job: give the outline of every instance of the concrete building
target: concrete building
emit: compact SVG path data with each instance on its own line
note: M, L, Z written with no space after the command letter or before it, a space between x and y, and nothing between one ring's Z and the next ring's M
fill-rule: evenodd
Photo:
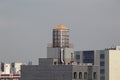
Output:
M98 80L98 75L99 77L98 70L98 66L94 66L90 64L86 64L76 65L77 64L70 65L54 64L54 61L57 61L51 58L44 58L46 59L42 58L44 59L39 59L39 65L32 65L22 66L22 69L21 80Z
M47 58L40 58L39 61L39 65L23 65L21 71L21 80L98 80L99 73L98 71L99 67L96 65L92 65L91 63L77 64L74 59L74 51L72 47L70 46L69 39L69 29L63 25L59 25L53 29L53 41L52 45L51 45L47 47Z
M99 67L99 71L98 71L100 75L99 78L99 80L119 80L120 78L119 74L120 72L120 68L119 70L120 66L120 62L119 64L120 60L119 58L120 56L120 46L116 46L116 47L109 48L104 50L96 50L80 51L75 51L75 57L76 61L78 64L81 63L79 64L84 63L92 63L94 65L98 65Z

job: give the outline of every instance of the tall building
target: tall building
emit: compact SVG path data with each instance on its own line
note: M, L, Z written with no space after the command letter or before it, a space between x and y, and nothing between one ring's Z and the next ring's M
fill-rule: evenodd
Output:
M57 63L62 64L69 64L74 61L74 53L73 46L72 48L69 42L69 28L68 28L63 25L59 25L54 28L53 29L53 36L52 34L53 40L51 41L53 41L52 45L47 47L47 58L54 58L58 59Z
M120 72L120 68L119 70L120 66L120 62L119 64L120 60L119 58L120 56L120 46L115 46L117 47L108 48L110 49L100 50L95 50L79 51L75 51L75 57L76 61L78 64L81 63L79 64L84 63L92 63L93 65L97 65L99 66L99 70L98 71L100 75L98 79L101 80L119 80L120 78L119 74Z
M69 39L69 29L63 25L58 25L57 27L53 28L53 41L52 45L47 47L47 58L40 58L39 61L39 65L23 65L21 71L21 80L98 80L99 73L98 72L99 67L96 65L92 65L91 63L77 64L74 59L74 51L72 47L70 46Z

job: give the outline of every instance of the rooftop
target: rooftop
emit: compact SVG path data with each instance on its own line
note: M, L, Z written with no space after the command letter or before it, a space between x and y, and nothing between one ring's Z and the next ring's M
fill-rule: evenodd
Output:
M57 30L69 30L69 28L65 27L65 26L61 24L52 29Z

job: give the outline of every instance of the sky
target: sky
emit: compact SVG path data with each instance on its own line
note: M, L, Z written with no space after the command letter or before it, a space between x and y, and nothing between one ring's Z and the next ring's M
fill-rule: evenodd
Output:
M91 50L96 49L98 50L108 48L112 46L119 45L120 45L120 0L0 0L0 62L9 62L7 63L14 62L22 62L26 63L30 61L32 61L36 64L38 62L38 58L42 58L46 57L47 53L47 44L52 42L52 29L56 26L60 24L62 24L69 28L70 28L70 43L74 43L74 49L77 50Z

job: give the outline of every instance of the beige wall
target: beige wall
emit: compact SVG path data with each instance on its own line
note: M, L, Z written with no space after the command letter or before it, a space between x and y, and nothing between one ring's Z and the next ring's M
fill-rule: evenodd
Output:
M120 50L109 50L109 80L120 80Z

